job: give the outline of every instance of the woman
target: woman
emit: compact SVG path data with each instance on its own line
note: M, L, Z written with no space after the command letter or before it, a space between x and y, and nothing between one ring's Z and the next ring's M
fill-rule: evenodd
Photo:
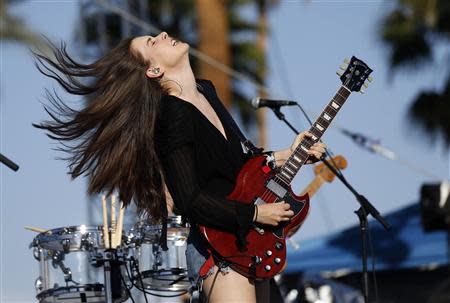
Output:
M192 226L187 256L189 274L194 283L202 285L204 297L210 302L258 302L268 300L264 287L255 283L227 267L219 264L206 268L204 261L209 257L205 240L201 238L196 228L197 223L235 233L242 240L253 222L275 225L288 220L293 214L286 202L256 206L225 200L233 188L238 172L247 159L240 142L228 119L227 113L217 96L213 84L209 81L196 79L191 68L188 55L189 45L172 38L164 31L156 36L143 36L125 39L108 54L91 64L81 64L74 61L67 53L64 45L59 49L55 48L56 62L42 56L36 55L41 65L36 65L42 73L55 79L70 93L89 96L91 101L79 110L71 109L57 97L49 96L53 109L45 108L53 120L35 126L50 131L50 137L72 145L65 144L63 150L70 154L69 161L70 173L73 179L84 173L90 175L88 193L93 194L103 191L117 190L124 205L129 205L133 197L139 211L156 219L166 219L167 211L163 187L166 182L177 209L188 218ZM311 136L306 131L297 136L289 148L271 153L277 165L282 165L304 136ZM325 144L317 143L309 150L311 162L317 161L325 152ZM94 81L90 84L80 83L77 77L92 77Z

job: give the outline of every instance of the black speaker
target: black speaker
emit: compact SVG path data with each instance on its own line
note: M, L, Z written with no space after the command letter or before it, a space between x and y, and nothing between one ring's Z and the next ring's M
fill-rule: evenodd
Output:
M445 230L449 230L450 210L450 196L448 193L448 187L444 184L424 184L421 188L421 194L420 203L421 209L422 225L425 231Z

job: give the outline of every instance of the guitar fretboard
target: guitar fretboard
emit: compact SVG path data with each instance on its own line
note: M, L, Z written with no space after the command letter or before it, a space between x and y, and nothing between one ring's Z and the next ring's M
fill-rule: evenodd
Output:
M314 123L309 132L314 136L311 138L307 138L303 139L285 163L281 166L279 171L276 175L276 177L282 180L287 185L289 185L302 166L310 156L307 152L313 144L320 140L320 139L327 129L349 96L351 92L347 87L341 85L341 87Z

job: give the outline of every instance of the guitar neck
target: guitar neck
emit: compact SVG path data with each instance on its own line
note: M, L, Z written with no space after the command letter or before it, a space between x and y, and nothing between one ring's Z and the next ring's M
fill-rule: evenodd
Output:
M318 142L348 98L351 92L347 87L341 86L335 95L328 104L309 130L309 132L314 136L311 138L306 138L302 140L284 164L280 168L276 175L280 179L286 184L289 185L300 169L310 156L307 152L314 143Z
M310 199L315 193L316 193L325 181L320 175L318 175L313 179L303 191L301 194L302 195L308 193Z

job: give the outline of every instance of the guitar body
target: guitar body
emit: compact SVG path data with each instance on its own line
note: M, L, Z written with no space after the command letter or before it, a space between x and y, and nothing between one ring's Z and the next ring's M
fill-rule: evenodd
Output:
M290 186L286 187L287 191L286 195L281 199L273 193L267 189L266 185L274 176L274 172L264 165L266 160L265 156L259 156L251 159L244 165L239 174L236 181L236 185L233 192L226 198L248 204L254 204L257 199L261 198L267 203L273 203L283 201L290 204L291 208L294 212L294 215L289 222L283 222L278 226L260 225L258 224L251 228L246 237L247 244L244 251L240 250L235 234L210 228L203 226L199 226L201 231L216 253L229 262L231 267L236 271L248 277L262 279L272 278L282 270L286 261L286 246L285 239L290 229L302 223L305 219L309 210L309 198L307 193L303 196L298 196L293 193Z

